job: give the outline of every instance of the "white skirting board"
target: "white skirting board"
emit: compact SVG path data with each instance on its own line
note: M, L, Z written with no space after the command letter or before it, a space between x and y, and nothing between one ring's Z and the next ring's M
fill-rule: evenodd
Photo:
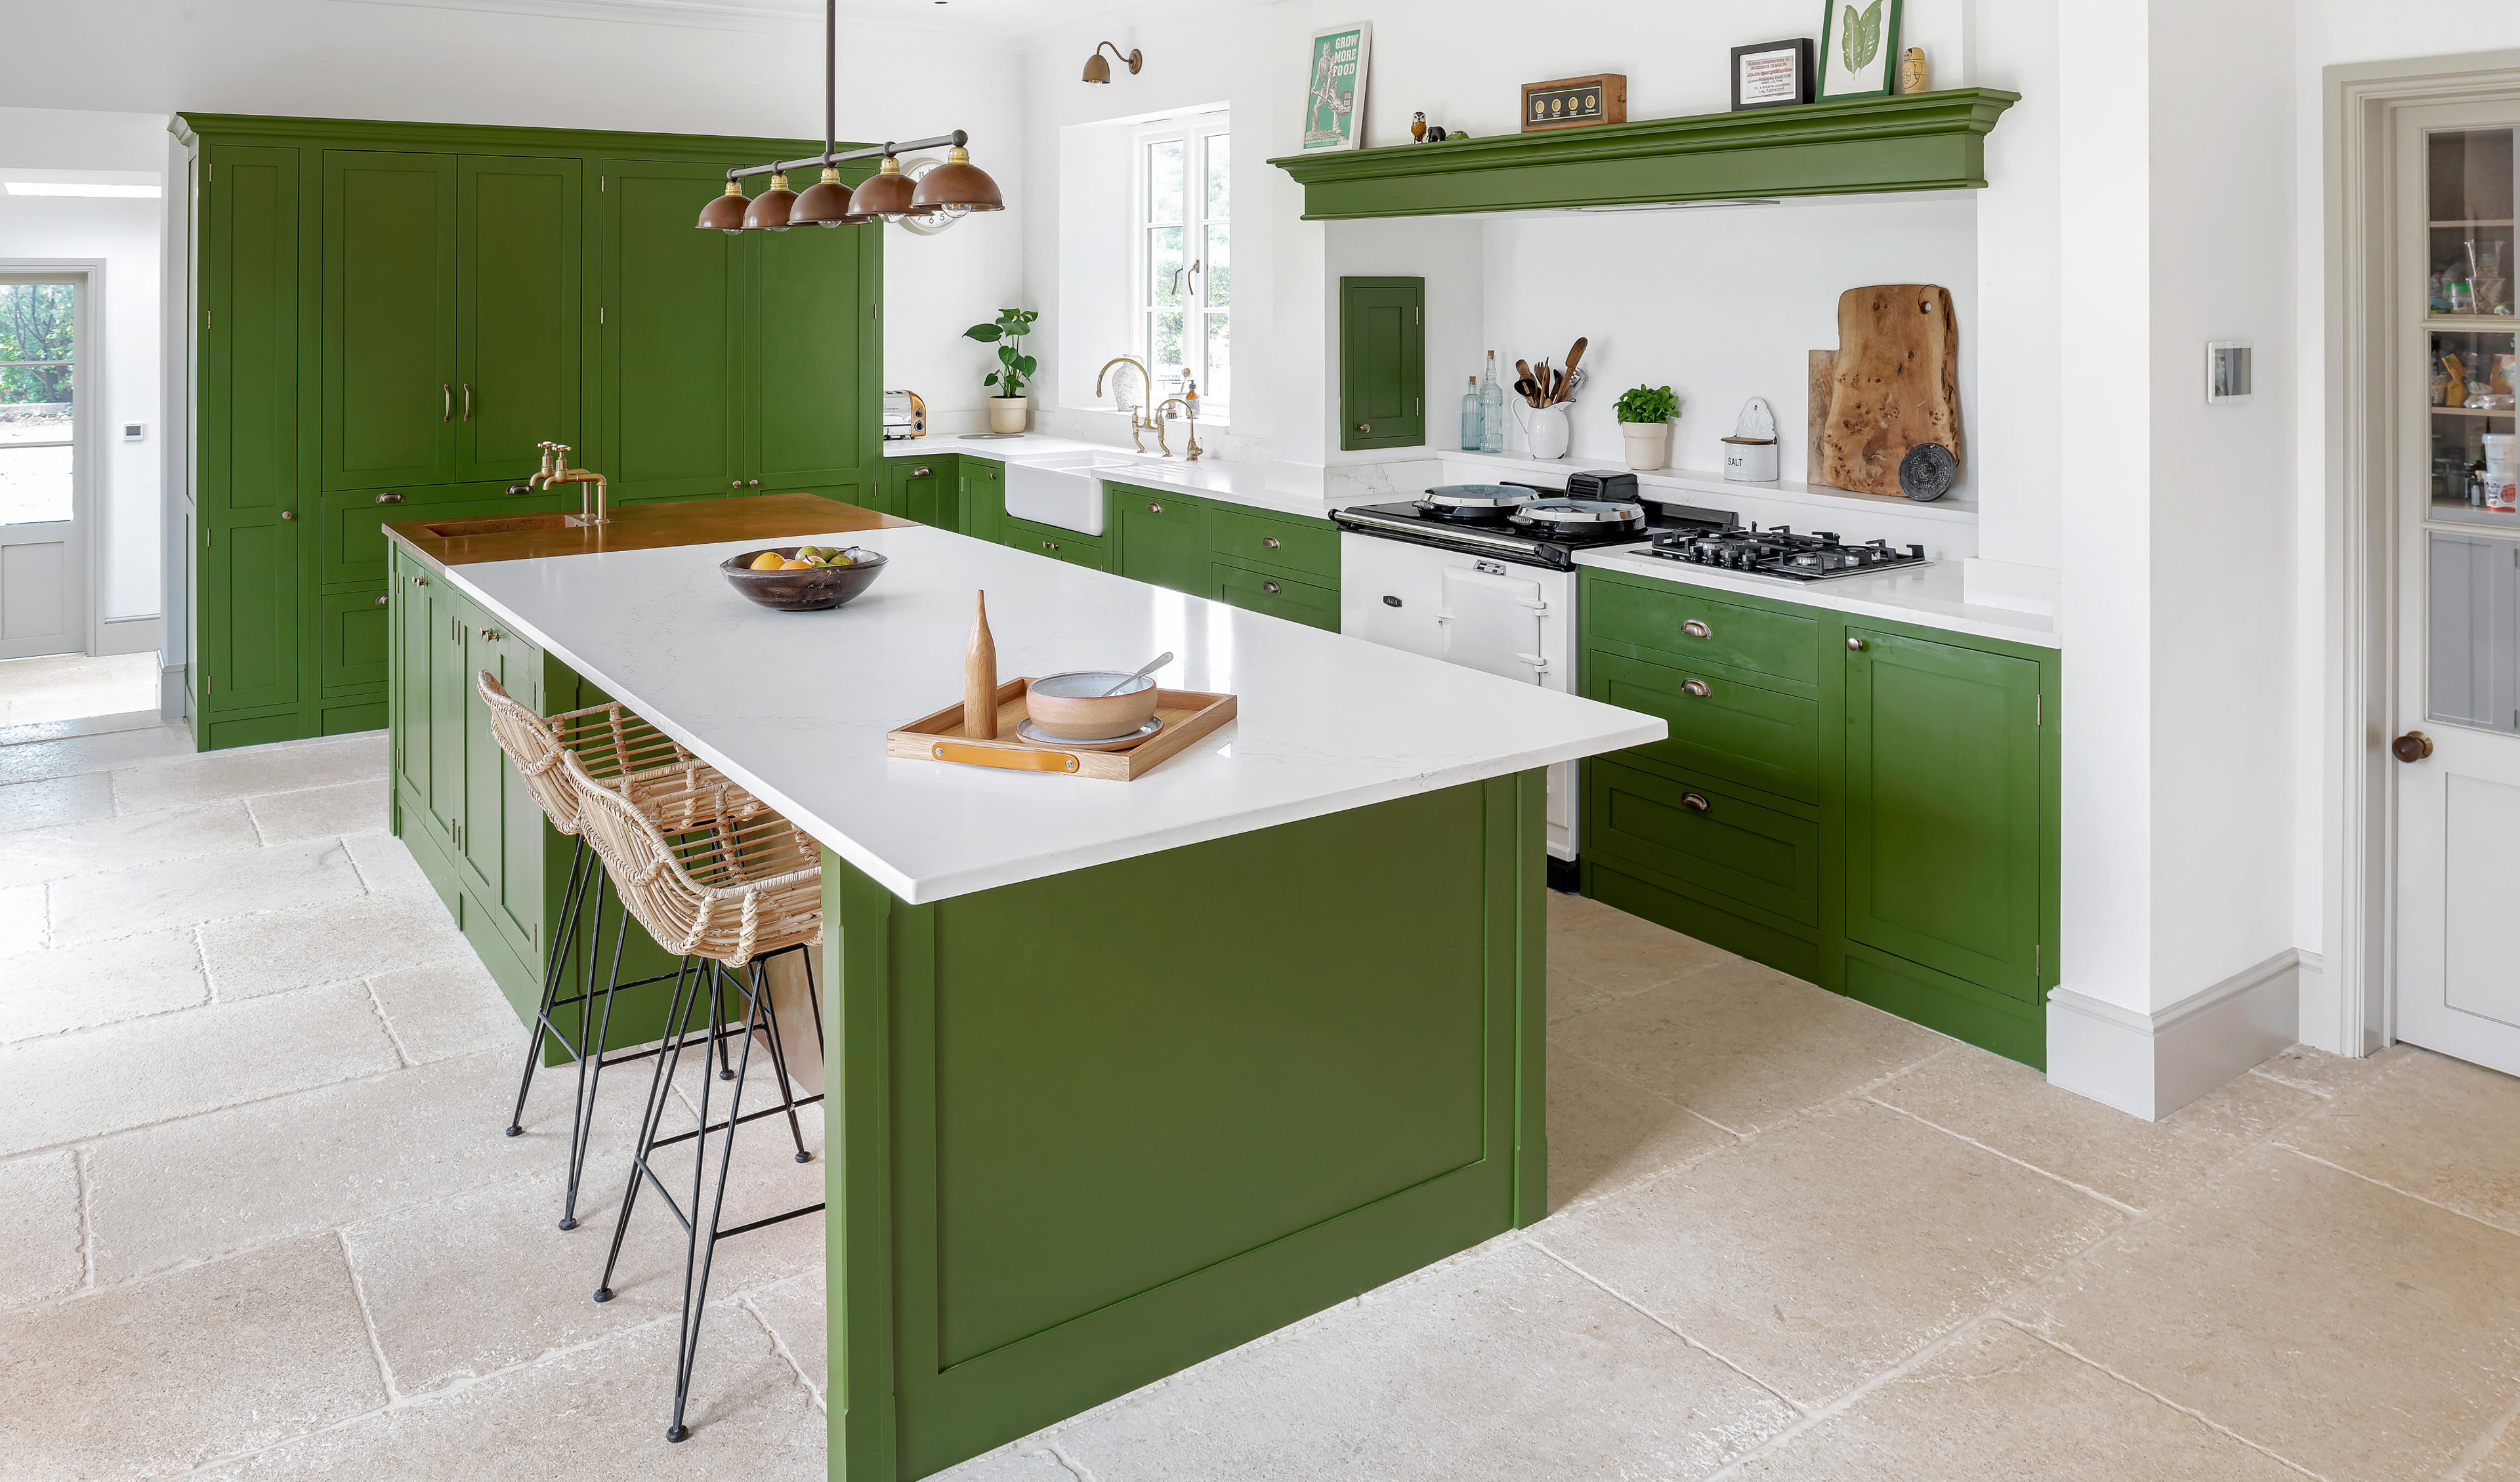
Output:
M2296 1043L2302 977L2321 970L2319 955L2289 948L2149 1016L2062 987L2052 990L2048 1005L2048 1074L2051 1084L2155 1122Z
M157 651L161 648L162 620L158 614L136 617L108 617L100 625L99 654L119 654Z

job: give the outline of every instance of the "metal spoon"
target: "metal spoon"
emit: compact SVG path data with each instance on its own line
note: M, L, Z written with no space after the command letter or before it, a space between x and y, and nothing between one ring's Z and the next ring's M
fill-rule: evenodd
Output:
M1172 661L1176 654L1167 651L1102 693L1104 696L1115 695L1138 679L1148 676Z

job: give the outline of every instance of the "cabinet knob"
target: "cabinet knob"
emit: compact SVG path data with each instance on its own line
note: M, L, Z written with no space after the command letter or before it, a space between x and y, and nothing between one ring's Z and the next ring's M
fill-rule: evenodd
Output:
M758 488L761 482L758 478L748 480L748 487Z
M2419 731L2411 731L2391 742L2391 750L2396 759L2404 763L2413 763L2427 758L2433 753L2434 745L2429 737Z
M1704 794L1694 791L1684 792L1681 800L1684 806L1699 814L1711 814L1711 802Z
M1868 647L1864 639L1854 636L1849 636L1846 640L1846 648L1851 651L1862 651Z
M502 637L498 630L487 627L477 630L479 640L486 643L499 641Z
M294 516L294 512L291 510L284 510L280 512L279 517L284 520L293 520Z
M1041 542L1042 548L1046 551L1055 551L1060 548L1057 543L1049 541Z
M404 495L399 492L391 491L378 493L375 497L375 503L382 505L398 504L404 502Z
M1682 688L1685 693L1694 697L1710 697L1712 688L1702 679L1691 678L1684 681Z
M1681 630L1684 636L1700 639L1711 639L1711 629L1705 622L1695 619L1690 619L1684 622Z
M740 490L743 485L742 479L735 479L730 481L730 488Z
M913 469L909 476L916 477L932 476L932 469L927 466L922 466Z
M1150 502L1148 506L1148 513L1160 516L1163 512L1163 507L1160 503Z
M1264 590L1273 595L1281 594L1282 589L1279 583L1274 580L1263 580Z

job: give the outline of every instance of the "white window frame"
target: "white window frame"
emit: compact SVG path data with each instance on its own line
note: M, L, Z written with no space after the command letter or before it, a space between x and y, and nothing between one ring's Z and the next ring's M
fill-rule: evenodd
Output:
M1231 111L1220 109L1154 121L1136 131L1131 142L1131 346L1158 382L1147 390L1149 410L1163 399L1162 380L1173 367L1155 364L1153 349L1154 295L1152 291L1151 207L1148 152L1152 145L1176 141L1184 144L1184 256L1202 268L1183 281L1184 345L1195 351L1190 368L1201 385L1200 420L1223 428L1229 424L1229 404L1210 394L1212 382L1204 358L1204 337L1194 333L1193 318L1212 313L1232 326L1231 306L1211 311L1206 306L1204 289L1205 200L1203 164L1210 140L1224 139L1230 152ZM1229 214L1213 222L1232 228L1231 200L1238 181L1229 186Z

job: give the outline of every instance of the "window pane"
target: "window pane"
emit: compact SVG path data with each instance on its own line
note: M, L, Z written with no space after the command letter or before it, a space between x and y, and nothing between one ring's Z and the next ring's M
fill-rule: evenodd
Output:
M1222 220L1230 216L1230 135L1220 134L1208 137L1204 142L1205 159L1205 215L1212 220Z
M1210 313L1202 316L1205 324L1205 376L1201 382L1202 399L1223 407L1230 404L1232 389L1230 359L1230 316L1223 313Z
M1148 146L1148 222L1153 223L1176 223L1184 220L1184 143L1175 139Z
M1213 223L1205 229L1202 267L1199 285L1201 296L1208 308L1225 308L1231 302L1230 226Z
M1179 227L1152 228L1148 234L1148 253L1149 277L1148 302L1160 307L1175 307L1182 301L1181 282L1187 262L1183 248L1184 228Z
M0 525L70 519L72 512L72 449L68 446L14 446L0 442Z
M1169 379L1177 382L1177 371L1184 363L1184 315L1179 309L1157 311L1152 316L1152 333L1150 340L1150 362L1159 382ZM1174 394L1159 388L1158 395Z

